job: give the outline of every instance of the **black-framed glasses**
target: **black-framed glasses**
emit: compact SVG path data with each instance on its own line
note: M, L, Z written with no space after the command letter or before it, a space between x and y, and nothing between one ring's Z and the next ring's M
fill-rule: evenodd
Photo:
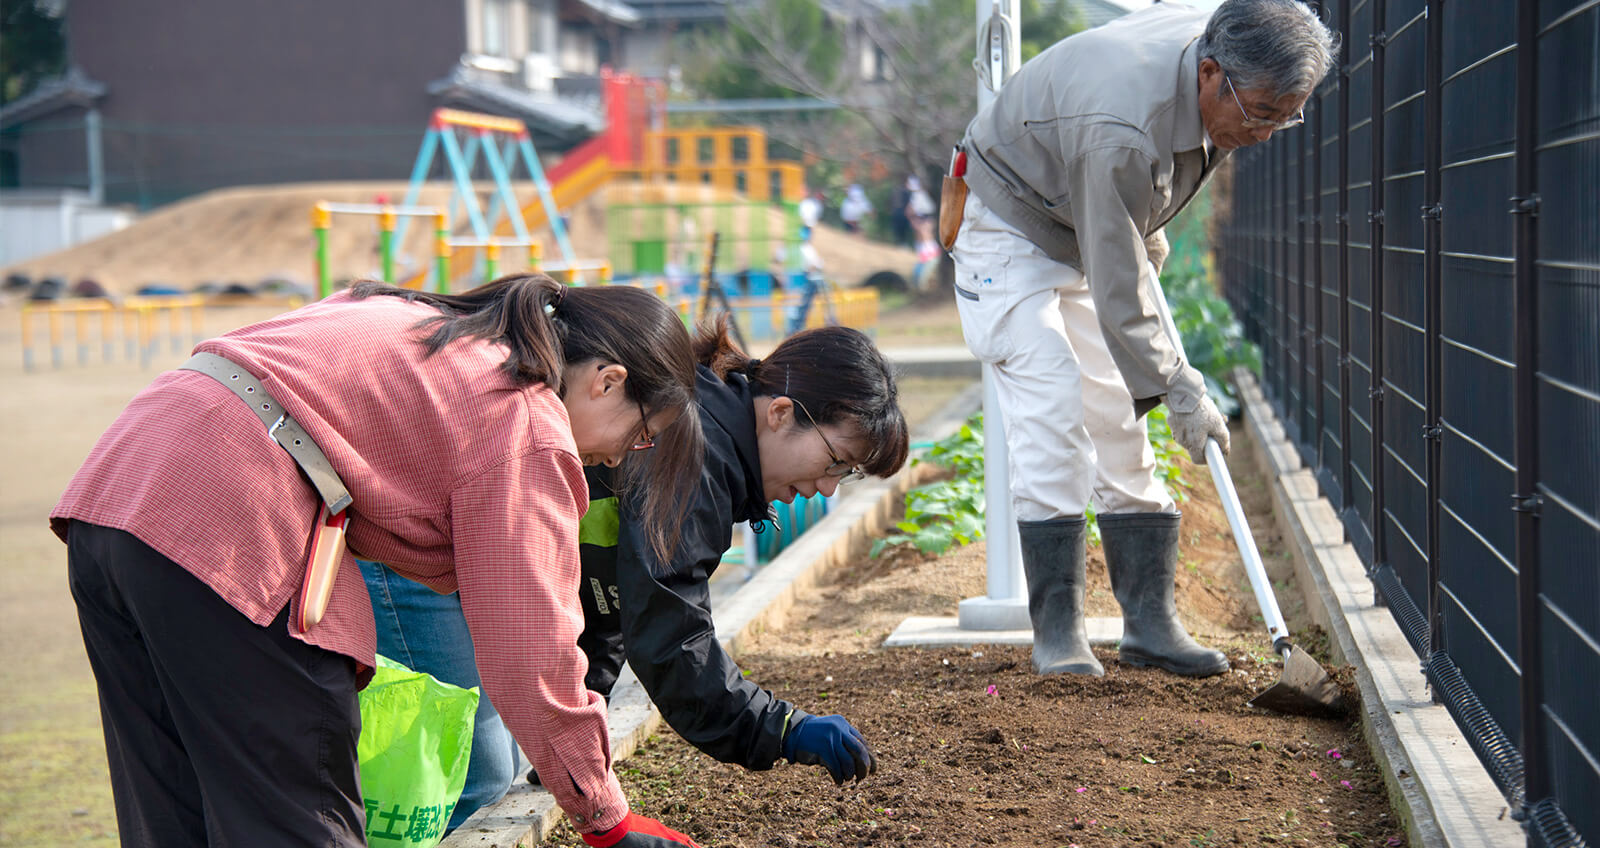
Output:
M642 402L642 401L635 400L641 413L642 424L643 428L643 439L633 444L629 447L629 451L639 451L651 449L656 446L654 435L650 432L649 427L648 414Z
M859 467L851 465L840 458L823 432L802 402L791 396L790 398L807 418L815 432L819 435L832 462L825 470L824 474L829 477L839 478L841 483L854 482L863 479L867 475Z
M1303 108L1294 115L1283 121L1278 121L1256 117L1252 115L1246 110L1238 96L1237 89L1225 71L1224 78L1243 116L1242 125L1248 129L1257 129L1270 128L1276 131L1284 130L1303 124L1305 119Z

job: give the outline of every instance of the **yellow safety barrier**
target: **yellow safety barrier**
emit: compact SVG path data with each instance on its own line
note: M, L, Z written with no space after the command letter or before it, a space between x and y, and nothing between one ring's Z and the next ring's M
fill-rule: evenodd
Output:
M167 329L165 336L175 353L203 340L203 309L209 301L200 295L171 296L131 297L116 301L101 298L25 303L20 311L24 370L35 369L35 325L43 315L53 368L62 368L65 361L66 323L70 317L72 325L72 342L77 347L79 365L88 365L90 347L95 340L94 328L98 317L99 337L103 361L113 361L119 325L127 361L137 358L147 367L158 351L162 339L161 322L165 317ZM186 344L183 331L186 311L189 318L190 335Z
M809 329L835 323L857 329L871 335L876 333L880 315L880 299L878 290L873 288L842 290L830 288L828 292L817 292L813 297L804 326ZM775 292L769 297L730 297L728 301L737 322L751 340L779 339L785 336L791 311L803 302L803 293ZM622 284L652 290L668 301L689 327L699 321L701 306L698 295L670 295L670 287L664 280L636 279Z
M610 285L612 281L612 265L606 260L581 260L570 265L560 264L547 264L536 267L535 270L545 273L558 281L577 286L592 285Z

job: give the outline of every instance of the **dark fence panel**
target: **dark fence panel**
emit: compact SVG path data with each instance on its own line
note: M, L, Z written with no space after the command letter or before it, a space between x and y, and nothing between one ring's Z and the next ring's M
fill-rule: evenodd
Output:
M1506 496L1515 489L1513 458L1513 231L1506 210L1514 193L1515 96L1517 83L1515 5L1496 0L1452 0L1443 4L1441 205L1443 210L1441 262L1446 283L1441 292L1440 528L1439 591L1441 637L1465 682L1512 745L1520 745L1517 612L1515 605L1514 520ZM1502 788L1514 789L1515 760L1503 765Z
M1321 409L1316 455L1310 466L1319 470L1320 483L1335 506L1342 506L1345 492L1344 459L1345 384L1342 378L1343 324L1343 252L1340 245L1344 230L1340 168L1344 153L1342 126L1338 122L1338 86L1326 83L1320 90L1310 119L1318 140L1317 232L1313 242L1317 246L1319 311L1318 360Z
M1424 436L1427 425L1424 320L1424 248L1422 208L1424 204L1424 131L1426 31L1423 0L1386 0L1383 35L1373 46L1383 50L1383 76L1373 108L1382 112L1383 138L1381 168L1383 241L1378 272L1383 307L1378 325L1383 348L1381 477L1383 488L1381 526L1388 563L1417 607L1425 609L1428 596L1426 451ZM1412 637L1422 645L1426 628Z
M1575 828L1593 841L1600 832L1600 712L1593 703L1600 680L1600 438L1600 210L1600 27L1600 3L1573 0L1539 2L1534 38L1540 92L1534 123L1538 247L1535 280L1537 307L1536 451L1539 563L1539 630L1542 649L1544 721L1533 732L1542 732L1543 755L1548 757L1549 797Z
M1374 199L1372 174L1373 148L1373 56L1371 40L1375 0L1357 0L1350 9L1344 41L1349 68L1345 84L1349 90L1346 131L1348 162L1346 217L1349 225L1345 258L1348 280L1345 306L1349 344L1345 350L1348 385L1349 437L1346 450L1350 473L1350 489L1343 518L1351 542L1369 564L1375 547L1371 521L1374 503L1373 472L1374 434L1372 404L1374 348L1372 342L1373 311L1372 258Z
M1447 706L1528 828L1530 845L1578 845L1600 833L1600 710L1593 706L1600 673L1600 55L1600 0L1330 0L1317 7L1345 44L1340 63L1308 101L1306 126L1236 154L1232 209L1221 244L1226 293L1263 355L1263 386L1297 449L1342 517L1348 539L1368 566L1378 602L1389 606L1423 662L1437 699Z

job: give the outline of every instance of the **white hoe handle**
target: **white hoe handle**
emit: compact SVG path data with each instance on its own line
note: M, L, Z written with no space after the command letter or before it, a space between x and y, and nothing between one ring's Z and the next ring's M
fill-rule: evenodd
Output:
M1266 622L1275 652L1287 651L1288 632L1265 568L1256 546L1241 503L1228 470L1221 448L1214 439L1208 439L1205 448L1207 463L1244 563L1256 600Z

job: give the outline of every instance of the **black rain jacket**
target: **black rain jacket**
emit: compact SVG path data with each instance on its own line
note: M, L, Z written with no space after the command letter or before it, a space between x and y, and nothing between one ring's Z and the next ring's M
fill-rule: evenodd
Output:
M725 382L700 365L697 382L697 407L707 447L698 490L682 512L682 538L670 563L659 563L635 523L629 521L631 503L612 494L610 469L600 466L587 469L591 502L580 531L581 593L586 626L578 642L591 663L585 684L592 690L608 696L626 660L666 721L683 738L715 759L757 771L771 768L780 756L786 726L808 715L748 680L717 641L710 604L709 581L732 542L733 525L748 521L760 531L768 519L768 505L763 496L751 392L745 376L733 373Z

